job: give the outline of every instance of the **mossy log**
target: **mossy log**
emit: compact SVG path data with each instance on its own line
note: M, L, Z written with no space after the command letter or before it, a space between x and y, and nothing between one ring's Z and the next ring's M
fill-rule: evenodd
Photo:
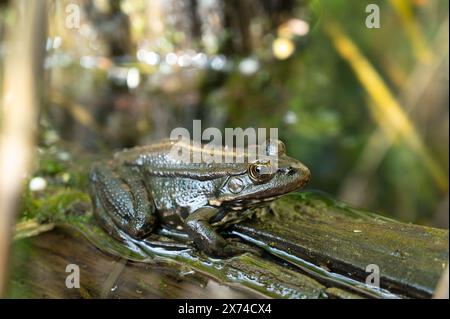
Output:
M113 240L96 225L85 196L77 197L70 193L74 202L65 202L67 214L51 223L39 224L35 227L22 227L15 244L10 297L99 298L148 298L169 297L192 298L224 297L315 298L403 298L408 297L427 298L431 297L448 257L448 231L397 222L373 213L351 208L320 193L308 192L290 194L272 203L269 209L258 210L252 218L223 231L225 235L236 238L254 252L228 259L212 259L192 248L182 236L162 231L145 241L131 241L125 244ZM65 285L67 264L80 265L80 289L68 289ZM372 273L365 271L370 264L379 268L380 288L366 284L366 277ZM35 235L40 227L45 233L22 239L27 234Z
M271 207L273 214L264 215L233 227L232 233L264 247L273 254L304 269L311 268L302 261L307 261L315 265L313 277L326 284L341 281L345 287L345 280L334 278L329 273L342 275L360 281L365 281L369 274L376 268L380 275L380 287L389 292L403 296L422 298L426 298L431 296L448 260L448 231L439 229L398 222L367 211L357 210L319 193L294 194L274 203ZM320 272L317 267L325 269L325 273Z

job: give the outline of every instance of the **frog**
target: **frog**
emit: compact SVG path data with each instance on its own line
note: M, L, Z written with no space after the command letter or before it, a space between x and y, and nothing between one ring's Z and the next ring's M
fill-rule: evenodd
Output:
M301 189L310 179L311 173L307 166L298 160L287 155L284 143L278 139L265 142L263 146L259 145L249 151L251 148L244 149L221 147L209 149L206 156L197 161L180 160L179 149L190 155L199 150L205 151L203 146L191 141L175 141L168 139L146 145L122 150L116 153L109 159L98 161L92 165L89 175L89 192L93 205L94 215L100 224L111 236L120 241L125 241L130 237L134 240L144 240L158 227L181 232L187 235L189 242L197 249L213 257L230 257L243 252L235 242L222 236L221 230L251 217L255 210L250 208L266 206L272 201L286 194ZM221 160L211 160L211 156L218 156ZM223 160L229 154L233 160Z

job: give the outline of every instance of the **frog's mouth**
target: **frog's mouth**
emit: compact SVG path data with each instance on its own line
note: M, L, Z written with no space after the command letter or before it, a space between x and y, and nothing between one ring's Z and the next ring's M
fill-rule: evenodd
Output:
M233 202L234 203L230 204L230 208L233 210L239 210L261 206L263 206L283 196L284 194L282 195L268 197L260 199L245 199ZM229 206L226 203L225 206Z

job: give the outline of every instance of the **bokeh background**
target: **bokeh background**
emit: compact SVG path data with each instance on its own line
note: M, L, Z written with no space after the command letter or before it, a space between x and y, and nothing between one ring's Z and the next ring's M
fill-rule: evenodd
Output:
M80 147L83 153L109 156L113 150L146 143L167 136L174 127L192 128L192 120L201 118L203 127L277 127L290 155L299 159L311 168L313 178L307 188L321 190L353 205L375 211L399 220L448 228L448 154L449 124L448 101L448 0L388 0L384 1L280 0L151 0L56 0L48 2L47 14L48 24L42 82L42 106L39 117L39 147L45 153L53 143L62 142ZM0 1L0 39L4 39L4 30L15 23L14 15L6 6L7 1ZM380 9L380 28L368 28L366 6L375 3ZM6 47L0 41L0 56Z

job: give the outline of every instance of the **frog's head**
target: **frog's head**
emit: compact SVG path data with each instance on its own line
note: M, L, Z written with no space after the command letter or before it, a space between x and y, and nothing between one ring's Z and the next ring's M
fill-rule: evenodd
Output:
M211 205L222 205L238 209L242 207L247 207L271 200L277 197L298 189L305 185L310 180L310 172L308 168L299 161L286 155L285 146L280 140L270 140L265 147L265 155L261 156L256 160L247 162L245 172L228 176L218 191L217 199L212 201Z

